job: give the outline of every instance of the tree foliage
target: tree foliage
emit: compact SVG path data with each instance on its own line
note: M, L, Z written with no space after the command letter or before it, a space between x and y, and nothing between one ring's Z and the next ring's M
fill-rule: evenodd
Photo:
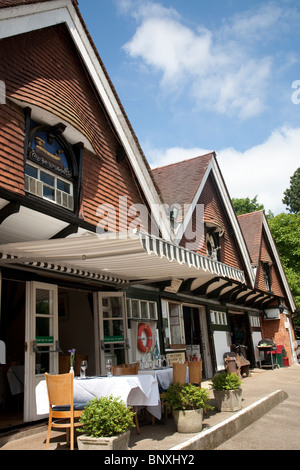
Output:
M268 219L269 226L280 256L281 261L284 269L292 292L298 309L300 312L300 212L293 214L282 213Z
M257 195L252 199L248 198L232 198L232 200L233 206L237 215L239 215L253 212L264 209L264 207L262 204L258 203L257 199Z
M295 301L298 312L300 312L300 167L291 178L291 187L285 191L285 197L282 202L290 205L290 214L282 213L274 216L271 211L266 215L270 228L273 237L291 290ZM252 200L250 198L238 199L231 199L237 215L253 212L264 209L263 205L258 203L256 195ZM300 339L300 316L298 315L294 320L296 336Z
M290 213L296 213L300 212L300 169L299 167L291 177L290 180L290 187L286 189L282 202L287 205L287 208Z

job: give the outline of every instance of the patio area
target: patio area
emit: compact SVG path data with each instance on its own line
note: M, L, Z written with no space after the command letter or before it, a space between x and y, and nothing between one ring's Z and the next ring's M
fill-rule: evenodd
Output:
M154 426L151 425L151 418L146 425L141 422L141 434L137 435L136 430L132 428L129 446L129 450L137 451L144 450L169 450L176 446L183 444L197 434L184 434L176 432L176 426L173 419L169 418L165 424L161 424L157 420ZM243 388L243 409L247 408L276 390L281 388L283 390L287 379L294 380L296 376L298 377L300 365L296 364L288 368L282 368L274 370L251 369L251 376L243 379L242 390ZM46 424L38 428L24 431L24 438L20 432L18 440L16 434L11 436L0 436L0 446L1 450L44 450L47 431ZM202 432L212 428L217 425L227 420L237 413L225 412L220 412L215 411L209 411L204 416ZM52 431L49 450L67 450L65 439L65 434L61 432ZM209 389L210 380L202 381L202 387ZM211 404L214 405L213 393L210 389Z

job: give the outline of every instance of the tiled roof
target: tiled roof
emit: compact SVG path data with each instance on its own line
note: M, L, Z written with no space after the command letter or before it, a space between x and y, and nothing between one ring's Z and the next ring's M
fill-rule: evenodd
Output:
M134 131L123 106L112 82L103 63L101 58L90 34L85 23L78 6L78 0L70 0L75 8L76 12L93 50L96 55L105 76L121 110L135 142L139 150L139 152L147 169L158 194L162 200L162 196L154 178L149 164L140 145L139 141ZM0 0L0 9L4 8L15 7L32 4L39 3L53 2L55 0Z
M183 205L192 203L201 182L214 153L210 153L208 154L161 167L152 170L156 182L162 194L164 200L168 205L177 204Z
M262 227L264 211L260 211L252 212L253 213L243 214L238 216L238 220L250 254L252 263L257 266L259 262L260 256L262 237Z
M52 1L54 0L0 0L0 8L4 8L15 7L29 4L40 3ZM72 0L75 5L79 4L78 3L77 0Z

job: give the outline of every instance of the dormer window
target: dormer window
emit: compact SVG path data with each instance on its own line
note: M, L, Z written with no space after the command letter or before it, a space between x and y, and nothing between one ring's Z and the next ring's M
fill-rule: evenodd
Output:
M208 256L214 260L219 261L220 257L220 240L219 233L214 231L214 229L212 229L207 231L206 236L206 251Z
M73 187L73 183L64 179L49 171L47 171L30 162L26 164L25 171L25 190L33 194L49 201L51 201L69 210L73 210L74 206Z
M263 262L262 263L262 268L264 280L266 288L267 291L271 291L271 280L270 271L270 267L269 263Z
M31 120L31 129L28 135L28 144L26 156L25 171L25 191L46 201L48 201L73 212L76 208L79 190L79 169L82 156L82 145L71 146L63 136L66 126L60 123L54 126L40 125Z

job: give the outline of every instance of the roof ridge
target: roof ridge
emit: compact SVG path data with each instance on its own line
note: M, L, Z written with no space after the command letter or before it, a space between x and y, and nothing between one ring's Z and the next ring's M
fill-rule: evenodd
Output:
M205 157L210 155L211 157L215 155L215 153L216 152L212 151L205 154L190 158L186 158L185 160L181 160L177 162L170 163L166 165L164 165L154 168L152 168L152 171L158 170L164 168L181 164L187 162Z
M253 215L259 213L263 213L266 211L263 209L259 209L261 210L254 211L247 213L237 215L237 217L240 217Z

